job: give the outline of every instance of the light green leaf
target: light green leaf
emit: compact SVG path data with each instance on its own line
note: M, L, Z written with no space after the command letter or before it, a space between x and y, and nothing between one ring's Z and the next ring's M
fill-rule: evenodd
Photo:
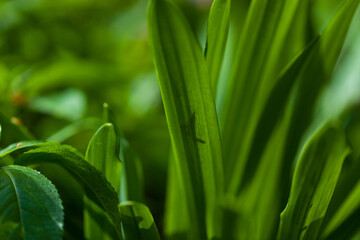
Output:
M230 10L231 0L214 0L211 8L208 21L207 32L207 40L205 52L206 60L212 85L214 92L217 87L217 83L220 76L220 73L225 52L225 49L228 37L228 33L230 16Z
M153 218L150 211L146 205L137 202L127 201L128 202L123 202L119 205L119 209L122 217L122 223L124 231L124 239L150 240L161 240L156 226Z
M321 224L326 212L340 173L343 161L349 150L346 144L345 138L341 130L326 126L309 141L305 147L301 155L295 171L288 204L286 208L281 215L281 221L278 238L280 240L284 240L291 239L295 240L300 239L317 239L321 233L319 231Z
M120 189L121 167L121 163L118 155L116 154L119 152L118 148L120 147L117 143L117 136L116 136L113 124L107 123L102 125L99 129L94 135L90 141L86 154L86 160L99 171L103 173L108 180L112 185L117 193L119 193Z
M149 37L154 59L169 129L177 168L181 177L181 184L186 194L187 207L193 225L189 231L189 238L200 239L219 237L220 233L219 225L215 223L216 213L216 203L223 193L223 175L221 146L216 113L213 95L204 57L200 46L180 10L171 2L164 0L152 0L150 4L148 14Z
M118 194L120 190L121 168L121 163L117 154L119 146L117 144L117 138L112 123L107 123L102 125L92 138L88 146L85 159L99 171L103 173L107 179L112 185ZM112 225L109 221L105 212L89 199L85 195L84 202L85 207L84 210L84 232L86 239L111 239L115 238L111 234Z
M121 217L117 207L119 201L117 194L114 189L104 176L86 161L84 159L82 155L73 148L69 146L56 144L55 143L50 145L31 150L21 155L16 159L15 164L22 165L28 165L46 163L53 163L58 164L66 169L83 185L84 189L90 198L104 208L111 219L116 229L119 238L121 239Z
M80 119L84 116L86 109L87 104L87 100L85 95L82 91L75 89L67 89L63 91L44 96L38 96L34 98L29 101L29 108L42 113L51 115L55 117L65 119L70 121L74 121Z
M0 239L52 240L58 240L62 239L63 223L64 214L60 198L55 187L45 176L34 170L26 167L10 165L0 168Z
M48 142L56 142L61 143L74 136L84 131L91 130L95 130L100 126L101 122L96 118L86 118L79 120L72 123L66 126L50 136L47 139Z

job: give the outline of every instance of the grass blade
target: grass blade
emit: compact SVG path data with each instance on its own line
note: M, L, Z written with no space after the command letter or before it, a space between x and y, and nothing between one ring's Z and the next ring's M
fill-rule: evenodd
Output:
M177 167L182 178L181 183L185 189L188 209L190 216L194 223L191 229L193 229L192 237L196 239L206 239L220 235L218 227L214 222L215 216L215 206L216 198L221 196L223 187L222 158L221 147L214 100L204 57L200 46L180 10L172 3L165 0L153 0L150 4L148 13L149 33L150 41L153 54L168 124Z
M99 128L90 141L86 154L85 159L100 172L102 172L118 194L120 191L121 167L121 162L116 153L118 148L116 136L113 125L110 123L106 123ZM111 236L111 233L116 231L111 231L113 227L107 217L106 213L89 199L85 195L84 200L84 232L86 239L114 239L114 236Z
M219 78L225 51L228 35L229 24L230 16L230 10L231 0L215 0L212 5L210 12L208 21L207 34L207 40L205 52L206 60L212 85L214 92L217 87L217 83Z
M336 129L331 127L327 127L313 137L308 143L301 155L295 171L289 200L286 208L281 215L281 221L278 240L293 239L317 239L319 235L319 230L338 179L343 161L349 151L342 130Z

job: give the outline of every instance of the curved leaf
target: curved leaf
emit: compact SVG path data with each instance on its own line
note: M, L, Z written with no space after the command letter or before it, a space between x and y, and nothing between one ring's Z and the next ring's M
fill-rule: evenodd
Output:
M120 190L121 168L121 162L116 153L118 152L117 138L115 133L114 126L110 123L106 123L99 128L90 141L85 157L87 161L99 171L103 173L107 179L112 185L118 194ZM86 239L104 239L113 239L111 228L113 228L111 224L108 220L105 212L89 199L85 195L84 202L85 207L84 210L84 232Z
M344 158L349 152L342 129L326 128L316 135L310 140L301 155L295 171L290 195L287 207L282 213L278 239L282 240L293 239L291 240L304 239L318 239L320 234L319 230L337 182Z
M114 189L104 176L86 161L84 160L83 156L72 147L53 143L50 145L31 150L21 155L16 159L15 164L22 165L28 165L44 163L53 163L58 164L68 170L84 187L89 197L98 202L105 210L113 222L119 237L121 240L121 217L117 207L118 203L118 196Z
M63 223L64 214L60 198L54 185L44 176L38 172L30 168L19 166L10 165L1 168L0 173L0 239L53 240L58 240L62 239Z
M124 239L150 240L161 240L156 226L153 218L150 211L146 205L140 203L129 201L125 201L127 202L123 202L119 205L119 209L122 217L122 223L124 231Z

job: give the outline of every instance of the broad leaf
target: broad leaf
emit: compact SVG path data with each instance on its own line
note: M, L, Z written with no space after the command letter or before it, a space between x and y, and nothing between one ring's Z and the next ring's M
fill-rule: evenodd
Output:
M124 231L124 239L150 240L160 240L160 237L158 231L151 213L146 205L140 203L127 201L128 202L123 202L119 205L119 209L122 217L122 224Z
M39 96L35 97L29 101L29 108L36 111L53 116L53 117L65 119L71 121L79 120L84 116L86 109L87 102L86 95L82 91L75 89L66 89L64 91L43 96Z
M118 194L120 190L121 168L121 163L117 154L119 146L117 145L116 136L113 125L110 122L100 127L98 131L95 133L90 142L86 154L86 160L99 171L103 173L107 179L112 185ZM84 210L84 232L86 239L111 239L115 238L111 234L112 225L108 220L105 212L89 199L85 195L84 202L85 207Z
M217 199L223 194L223 175L221 145L213 94L203 54L200 46L180 10L171 2L164 0L152 0L149 7L148 16L149 35L152 51L154 55L156 69L171 138L177 170L181 178L181 184L186 194L187 210L193 222L188 238L202 239L219 237L220 233L219 225L215 223Z
M28 240L32 239L43 240L58 240L62 239L63 223L64 214L60 198L55 187L45 176L34 170L26 167L10 165L0 169L0 239L24 239Z
M45 163L53 163L58 164L68 170L83 186L89 197L93 200L98 202L105 210L111 219L117 231L118 236L121 240L121 217L117 207L118 203L118 196L114 189L104 176L86 161L84 159L82 155L73 148L68 146L56 144L52 144L50 145L31 150L21 155L16 159L15 164L22 165L29 165Z
M278 238L280 240L291 239L295 240L300 239L318 239L320 226L324 217L338 179L344 158L349 152L342 130L337 129L330 127L325 127L308 142L301 155L295 171L290 195L287 207L281 215L281 221Z

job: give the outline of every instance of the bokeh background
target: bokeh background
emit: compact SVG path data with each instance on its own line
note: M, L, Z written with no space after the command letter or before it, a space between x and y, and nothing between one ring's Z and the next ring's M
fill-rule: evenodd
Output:
M58 1L44 0L1 0L0 5L0 114L10 117L12 122L26 126L31 134L38 139L56 138L56 133L62 130L70 134L62 140L66 144L70 144L84 153L92 135L100 125L104 101L110 105L131 146L142 162L145 200L153 214L160 231L162 230L166 188L167 166L170 150L170 142L160 94L147 37L146 15L148 0L62 0ZM358 11L345 46L332 83L324 94L318 110L325 116L333 115L351 101L360 101L360 15ZM43 169L48 177L56 183L65 206L66 239L82 239L82 213L81 190L67 174L51 165ZM206 36L206 21L212 0L174 0L180 5L200 42L204 47ZM314 33L320 32L341 1L337 0L314 0L311 9L311 16L307 16ZM5 129L0 144L3 148L17 139L6 138ZM227 78L226 69L232 66L229 59L224 66L223 80ZM232 41L227 50L229 56L237 41ZM234 25L239 17L238 12L231 17ZM241 1L243 6L248 5L250 1ZM241 2L233 0L234 6Z

